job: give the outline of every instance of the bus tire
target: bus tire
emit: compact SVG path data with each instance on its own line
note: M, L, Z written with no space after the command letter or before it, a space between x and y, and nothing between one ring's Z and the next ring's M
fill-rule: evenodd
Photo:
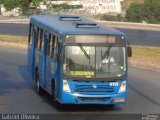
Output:
M36 92L40 95L44 94L43 93L43 89L40 87L39 74L37 69L36 74Z
M52 99L53 107L57 109L58 110L62 109L61 108L61 104L57 101L56 97L56 93L55 84L53 82L52 87Z

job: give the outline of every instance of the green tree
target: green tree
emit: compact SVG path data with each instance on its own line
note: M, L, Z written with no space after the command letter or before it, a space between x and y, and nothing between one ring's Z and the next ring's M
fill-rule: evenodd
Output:
M122 8L123 10L127 10L129 7L131 3L144 3L144 0L125 0L123 1L122 2Z
M0 0L0 16L2 13L1 12L1 8L4 3L4 0Z
M160 23L160 1L158 0L145 0L144 4L144 8L142 12L142 17L143 15L144 20L150 23Z
M22 3L18 0L5 0L4 3L4 7L5 7L7 11L9 11L15 8L20 6L21 4Z
M128 21L135 22L141 22L143 19L142 12L144 7L143 4L140 4L132 3L126 13L126 18Z
M4 7L5 7L7 11L9 11L13 9L18 7L19 8L22 10L22 13L25 13L27 10L28 12L29 6L32 2L33 4L33 5L37 7L41 1L44 1L42 0L3 0Z
M132 3L128 9L127 8L126 18L128 21L135 22L140 22L145 21L149 23L160 23L160 0L145 0L144 3L145 4L138 4Z

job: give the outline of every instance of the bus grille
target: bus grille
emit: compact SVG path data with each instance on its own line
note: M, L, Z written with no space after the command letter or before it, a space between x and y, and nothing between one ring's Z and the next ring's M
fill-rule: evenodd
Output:
M110 97L104 98L91 98L83 97L79 97L78 100L82 102L106 102L110 100Z
M114 87L112 87L108 85L98 85L95 87L92 86L94 85L77 85L76 83L75 88L75 92L114 92L114 90L115 92Z

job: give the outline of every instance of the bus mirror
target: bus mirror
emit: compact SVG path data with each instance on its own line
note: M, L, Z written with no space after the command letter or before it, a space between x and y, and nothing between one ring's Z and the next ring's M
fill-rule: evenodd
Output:
M132 57L132 49L129 45L127 50L128 54L128 57Z

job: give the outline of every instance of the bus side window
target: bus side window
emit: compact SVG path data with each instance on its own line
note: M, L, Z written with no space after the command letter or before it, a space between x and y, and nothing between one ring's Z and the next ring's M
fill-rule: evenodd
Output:
M35 47L38 48L39 40L40 29L38 27L36 34L36 42L35 45L36 43Z
M31 45L32 43L32 38L33 32L32 34L33 30L33 26L34 25L30 24L29 31L28 44Z
M49 54L50 58L54 60L55 59L54 55L55 57L55 51L57 44L56 46L57 42L57 37L56 36L52 36L51 39L50 45Z
M47 49L47 55L50 56L51 49L50 51L51 48L52 42L52 36L53 35L49 34L49 39Z
M44 40L43 30L41 29L39 30L38 43L38 50L42 51L43 53L43 51L44 47L43 49L44 45L44 41L43 38Z
M44 52L44 31L43 31L41 39L41 50L40 48L41 52Z
M55 38L54 49L53 53L52 53L54 57L54 61L55 60L57 59L57 55L56 57L57 54L56 53L57 49L56 51L58 42L58 37L56 36Z

